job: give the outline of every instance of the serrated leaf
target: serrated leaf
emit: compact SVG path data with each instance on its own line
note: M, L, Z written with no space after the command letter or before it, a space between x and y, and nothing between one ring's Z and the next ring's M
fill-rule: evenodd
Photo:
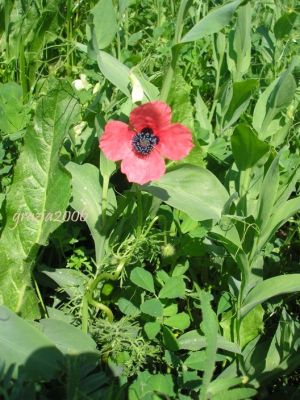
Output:
M34 127L29 128L26 134L24 146L15 168L13 183L7 196L6 211L6 223L0 241L0 304L4 304L27 318L36 318L39 314L38 303L31 284L31 273L39 245L46 245L49 236L64 220L64 212L67 208L70 196L70 177L59 161L60 149L71 125L79 113L79 107L77 101L74 97L72 87L65 81L55 81L54 86L47 95L40 98L37 105L34 123Z

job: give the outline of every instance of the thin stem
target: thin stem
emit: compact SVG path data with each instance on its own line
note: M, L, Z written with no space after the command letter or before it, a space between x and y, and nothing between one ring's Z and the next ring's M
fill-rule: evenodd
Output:
M33 276L32 280L33 279L34 284L37 295L41 304L41 306L43 310L44 314L47 317L45 318L49 318L48 312L45 305L39 289L39 287L35 278Z
M104 227L106 221L107 203L107 198L109 182L109 175L103 175L103 179L102 196L102 214L101 212L103 227Z
M138 186L136 184L135 188L136 190L137 208L137 237L140 237L142 232L143 220L142 200L141 192Z
M92 305L99 310L100 310L105 313L109 322L112 322L114 318L113 314L109 307L108 307L102 303L100 303L94 300L95 299L90 299L89 301L91 305Z

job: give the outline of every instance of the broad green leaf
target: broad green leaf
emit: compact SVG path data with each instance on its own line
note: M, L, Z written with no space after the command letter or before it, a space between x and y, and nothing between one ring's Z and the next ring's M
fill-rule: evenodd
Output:
M16 379L19 367L24 366L24 370L26 377L35 381L51 379L58 375L61 369L63 361L62 353L57 349L52 341L44 335L41 331L31 324L18 316L4 306L0 306L0 360L4 361L6 369L15 364L14 375Z
M159 181L143 186L143 190L149 192L168 204L184 212L194 219L198 221L213 219L217 220L221 218L221 213L225 204L229 197L225 188L211 172L203 168L189 165L184 165L174 170L165 174Z
M284 14L276 21L276 22L274 26L274 32L276 39L281 39L290 34L290 33L293 28L297 17L297 13L295 12L288 12Z
M92 8L91 12L93 16L94 33L95 33L98 49L103 49L107 47L113 40L118 29L117 18L115 9L112 0L99 0L96 5Z
M190 319L187 313L183 312L177 314L164 319L164 324L173 328L183 330L187 329L190 325Z
M83 295L85 290L85 284L87 283L88 277L81 272L71 269L63 268L53 269L46 267L48 268L39 269L39 271L46 275L50 278L72 298L78 297Z
M215 380L210 383L208 390L209 394L213 396L219 393L224 393L224 391L226 391L230 388L235 386L240 385L243 383L243 377L229 378L221 378L217 377Z
M287 201L283 203L277 208L275 209L268 222L259 240L259 248L262 248L267 241L279 228L282 225L291 217L295 214L300 211L300 197L298 197Z
M96 363L99 358L99 353L96 348L96 344L92 338L86 334L82 332L82 330L60 320L48 318L49 319L43 319L39 321L40 328L46 337L49 338L64 355L73 356L79 356L82 363L85 363L87 360L92 363Z
M71 162L66 165L66 169L72 174L72 198L71 205L73 209L80 213L88 226L94 241L96 256L96 262L99 263L103 255L103 249L105 238L101 231L101 212L102 190L100 182L100 177L99 170L93 164L83 164L81 165ZM113 190L109 188L107 196L107 214L108 216L112 214L116 207L116 200Z
M296 83L292 74L289 70L285 70L274 82L272 82L259 98L258 102L256 104L253 115L253 126L258 133L260 139L264 140L275 133L274 129L270 129L270 125L280 111L288 106L291 102L293 100L296 88Z
M228 45L227 60L228 68L231 72L233 76L233 80L236 82L241 80L244 74L246 74L250 66L251 58L251 5L249 1L246 5L242 6L238 9L236 27L234 31L229 34L228 41Z
M162 396L169 399L175 397L173 379L171 374L167 374L165 375L160 373L152 375L147 371L143 371L138 374L137 379L129 386L128 395L128 400L159 400Z
M235 0L219 7L215 7L212 11L195 25L190 31L185 34L181 40L181 43L184 43L193 41L198 40L208 35L215 33L219 31L229 23L235 11L240 4L244 0Z
M64 213L67 207L71 193L70 186L70 176L61 165L59 161L60 149L71 125L77 116L79 109L71 87L66 81L55 81L54 86L47 95L40 98L37 105L34 121L34 126L29 128L26 134L24 146L14 171L14 180L6 199L6 223L0 241L0 304L4 304L27 318L36 318L39 314L37 299L33 291L31 283L31 273L39 245L46 245L49 236L64 220Z
M185 350L191 350L195 351L200 350L206 346L206 338L200 335L197 330L192 330L180 336L178 339L179 348ZM218 334L217 339L217 348L221 349L239 354L242 353L238 346L234 343L229 341Z
M279 319L279 323L275 332L270 339L266 334L264 337L259 336L248 344L243 351L244 367L250 380L252 385L257 388L264 387L266 383L271 381L300 366L299 349L299 343L298 339L300 334L300 326L299 322L293 319L283 310L282 314ZM236 377L236 362L234 362L221 374L222 378L232 378Z
M195 106L196 112L195 117L199 124L200 129L201 133L197 136L206 141L208 141L210 135L212 131L212 126L209 120L209 114L208 109L204 101L199 92L197 92L197 95L195 99Z
M99 51L97 58L99 68L101 72L104 76L107 79L115 86L120 90L128 97L130 97L130 93L129 88L130 82L129 75L130 71L128 67L123 64L118 60L109 54L103 51Z
M162 374L158 374L152 375L148 382L150 385L153 391L154 392L158 393L162 393L170 398L175 396L173 379L171 374L165 374L167 375Z
M170 329L166 326L164 326L162 327L163 337L163 342L166 348L171 351L175 351L179 350L179 347L177 339Z
M192 352L186 360L185 360L183 364L187 367L191 369L197 370L204 371L207 360L205 351L195 351L197 352Z
M232 136L231 137L231 142L233 155L237 166L240 171L245 170L252 167L269 151L270 147L268 144L258 139L251 128L245 124L241 124L236 127Z
M243 319L240 326L239 335L239 339L240 347L242 348L248 343L256 337L263 331L264 325L263 321L264 313L262 306L259 303L255 308L250 311ZM225 338L230 339L232 335L232 326L233 320L232 311L230 310L227 312L223 313L221 322L220 323L223 329L223 334Z
M279 160L280 154L278 154L273 161L270 166L264 178L261 188L261 190L257 207L258 211L256 222L259 228L263 231L269 221L276 198L279 184Z
M172 277L168 280L160 291L159 294L159 298L180 298L184 297L185 293L185 283L182 277L177 276L173 276L175 277Z
M132 302L125 298L121 297L120 299L119 297L118 303L117 303L120 310L123 314L133 316L140 314L140 311Z
M300 274L288 274L286 275L278 276L270 278L261 282L254 287L249 293L246 297L243 303L241 310L241 315L244 316L248 313L258 304L260 304L269 299L275 296L283 294L296 292L300 291Z
M156 337L161 328L161 326L159 322L155 321L156 322L149 322L145 323L144 328L145 331L149 339L152 340Z
M20 86L14 82L9 82L5 84L0 83L0 131L7 135L15 133L25 128L28 121L28 109L22 102L22 90Z
M223 129L226 130L235 123L248 106L253 91L257 85L256 79L249 79L241 82L234 82L232 90L232 98L230 102L229 106L225 114L223 122Z
M141 304L140 308L142 312L153 317L161 317L163 314L163 308L162 304L159 300L154 298L154 299L147 300L143 303Z
M193 131L193 109L190 98L191 87L185 80L179 70L173 79L171 88L170 92L168 96L168 103L172 109L172 121L181 123L189 128Z
M130 275L130 279L133 283L142 288L153 293L155 293L154 284L153 278L150 272L140 267L137 267L132 270Z
M214 400L247 400L251 398L257 394L256 390L252 388L236 388L223 392L214 396L213 399Z
M105 175L106 177L110 177L116 169L116 163L106 158L106 157L102 151L100 151L100 172L103 178Z

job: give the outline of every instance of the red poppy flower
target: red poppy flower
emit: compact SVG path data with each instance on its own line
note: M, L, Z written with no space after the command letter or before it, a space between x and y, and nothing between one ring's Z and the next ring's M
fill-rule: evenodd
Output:
M171 123L171 108L166 104L159 101L144 104L134 109L130 114L129 121L129 125L119 121L111 121L106 124L104 132L100 139L99 146L108 159L115 161L122 160L121 165L121 171L126 174L129 181L141 184L144 184L150 181L159 179L165 172L165 166L164 157L173 160L178 160L188 155L193 146L191 133L188 128L178 123Z

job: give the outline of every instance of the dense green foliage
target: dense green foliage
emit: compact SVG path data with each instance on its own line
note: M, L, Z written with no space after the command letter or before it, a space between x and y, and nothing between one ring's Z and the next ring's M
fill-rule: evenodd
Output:
M5 400L62 399L118 399L141 400L176 399L298 399L299 339L300 172L300 8L296 0L242 1L198 0L65 0L0 0L0 392L0 398ZM171 105L173 121L186 125L192 131L194 147L185 159L167 162L167 173L160 179L143 186L129 183L119 169L119 164L108 160L99 149L98 141L108 120L128 121L129 114L136 105L159 99Z

